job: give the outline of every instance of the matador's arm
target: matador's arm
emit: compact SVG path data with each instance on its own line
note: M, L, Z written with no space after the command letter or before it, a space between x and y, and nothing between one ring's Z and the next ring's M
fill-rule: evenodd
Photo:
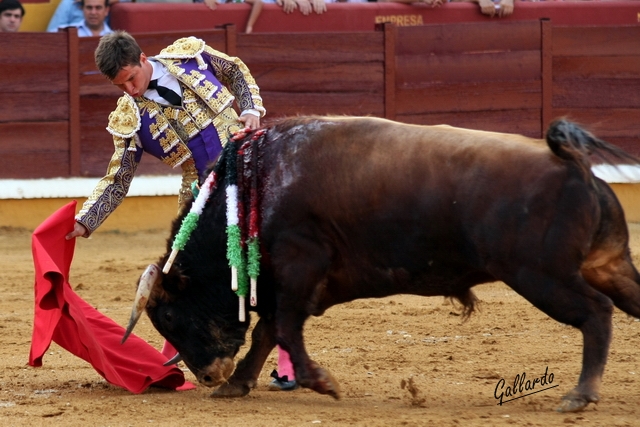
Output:
M109 163L106 175L98 182L91 195L84 203L80 211L76 217L76 221L86 227L89 235L95 231L106 219L122 202L128 191L136 169L138 164L135 158L136 152L128 150L127 145L131 142L122 138L114 136L115 151Z

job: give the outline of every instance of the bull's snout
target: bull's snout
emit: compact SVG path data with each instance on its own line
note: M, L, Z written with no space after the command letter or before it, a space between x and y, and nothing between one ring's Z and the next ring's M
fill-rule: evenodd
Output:
M221 359L219 358L215 359L212 364L200 371L196 376L199 382L204 385L210 387L216 387L226 382L233 372L234 368L234 363L232 358L226 357Z

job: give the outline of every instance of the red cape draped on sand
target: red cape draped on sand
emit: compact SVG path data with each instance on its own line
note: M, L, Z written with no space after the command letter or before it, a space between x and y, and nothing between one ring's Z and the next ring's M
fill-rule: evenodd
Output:
M183 390L195 388L193 384L186 382L182 371L176 367L163 367L166 357L139 337L132 334L124 344L120 343L125 329L99 312L78 296L72 289L68 281L70 266L74 255L75 239L66 241L64 236L74 228L75 200L55 212L34 231L32 238L32 249L35 268L35 301L34 324L29 360L31 366L42 366L42 359L52 340L73 354L87 361L109 382L135 393L141 393L152 385L166 388Z

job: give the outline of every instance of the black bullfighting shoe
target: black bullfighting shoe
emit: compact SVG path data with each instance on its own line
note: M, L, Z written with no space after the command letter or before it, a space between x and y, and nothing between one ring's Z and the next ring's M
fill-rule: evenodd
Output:
M294 380L289 381L287 375L280 377L278 376L278 372L274 369L271 374L274 379L269 383L268 388L271 391L291 391L297 389L299 384Z

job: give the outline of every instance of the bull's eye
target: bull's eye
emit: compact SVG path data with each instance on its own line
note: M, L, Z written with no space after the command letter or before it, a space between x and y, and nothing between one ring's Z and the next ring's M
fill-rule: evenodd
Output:
M170 312L165 312L164 317L165 321L168 322L172 322L173 318L173 317Z

